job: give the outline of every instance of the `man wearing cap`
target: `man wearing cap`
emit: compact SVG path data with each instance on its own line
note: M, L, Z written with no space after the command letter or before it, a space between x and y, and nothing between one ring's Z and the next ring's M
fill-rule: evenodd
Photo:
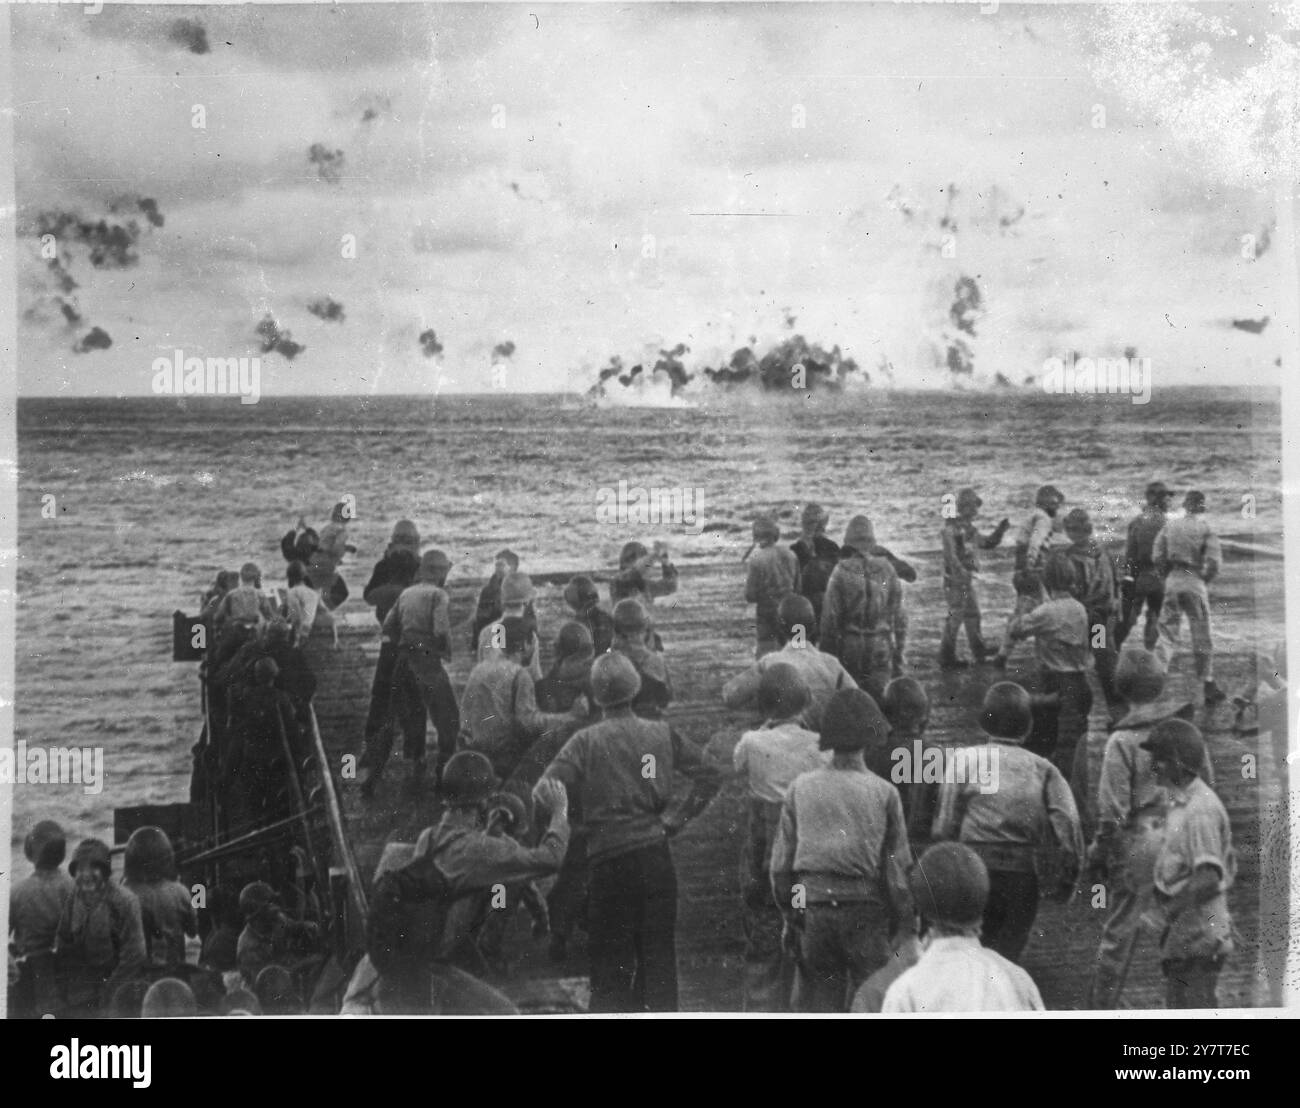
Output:
M590 577L583 575L577 575L571 579L564 591L564 599L574 614L574 619L588 628L592 638L594 653L598 656L608 651L611 647L614 633L612 616L599 606L599 593Z
M778 648L778 609L782 600L798 592L800 580L800 569L797 557L789 548L775 546L780 537L779 525L769 516L761 516L753 522L753 536L756 547L749 556L745 595L746 602L756 605L756 657L760 658Z
M911 874L911 885L917 908L928 927L918 963L902 972L885 993L881 1010L886 1013L919 1013L1041 1011L1045 1007L1033 979L1019 966L980 943L980 927L990 889L988 873L979 855L960 843L941 843L928 848Z
M452 563L441 550L429 550L422 556L415 583L401 592L383 624L383 634L397 644L400 664L411 676L438 737L438 769L454 754L461 718L455 696L443 663L451 657L449 607L449 597L443 587ZM423 747L416 741L413 751L412 776L417 783L423 779L425 766Z
M733 750L733 766L747 789L747 830L742 849L743 924L746 937L742 1011L787 1011L793 982L793 966L782 945L783 916L771 898L769 873L771 849L786 792L796 776L829 763L830 755L820 749L818 734L803 727L801 715L809 701L808 690L795 667L778 662L766 668L761 679L757 707L765 721L759 728L745 732Z
M967 664L958 658L956 650L958 631L964 625L973 660L978 663L989 653L982 635L980 610L973 580L980 570L977 551L997 548L1009 526L1009 520L1004 518L988 536L980 535L974 521L983 502L974 489L964 488L957 493L954 517L945 519L942 538L943 550L943 582L948 611L940 647L940 666L944 669L962 669Z
M952 752L964 757L964 766L945 773L932 832L934 841L957 840L974 849L989 870L989 895L983 918L984 943L1011 961L1018 962L1030 935L1039 904L1038 851L1054 843L1060 861L1061 879L1055 895L1062 900L1071 894L1083 854L1083 840L1075 800L1061 772L1052 763L1022 748L1032 724L1030 695L1019 685L1000 681L985 693L979 724L992 741Z
M1153 560L1158 571L1164 575L1165 597L1160 618L1160 630L1172 643L1179 634L1182 614L1186 613L1190 625L1196 674L1202 684L1204 704L1213 706L1227 698L1214 682L1213 655L1208 586L1217 576L1222 560L1220 541L1204 518L1206 499L1203 493L1194 490L1187 493L1183 505L1186 514L1182 518L1170 520L1157 536L1153 549Z
M1117 643L1122 645L1145 607L1144 647L1153 650L1157 644L1158 622L1164 600L1164 581L1154 564L1153 549L1157 537L1166 524L1174 493L1161 481L1151 481L1145 489L1146 506L1141 514L1133 518L1128 524L1125 550L1121 567L1122 571L1123 617L1117 632Z
M632 598L647 606L651 605L656 597L670 595L676 592L678 585L678 570L672 565L666 545L656 542L653 551L648 551L642 542L633 541L625 544L620 551L618 572L609 581L611 604L616 605L623 599ZM648 575L650 569L657 560L661 565L661 577L656 580Z
M653 634L648 614L642 603L634 598L626 598L615 605L613 616L614 636L611 649L630 661L638 675L639 687L632 704L633 711L639 716L649 719L661 719L673 698L672 683L662 654L652 648L650 638Z
M1069 593L1083 605L1087 615L1089 639L1097 677L1114 719L1122 707L1114 690L1114 673L1118 655L1117 634L1119 611L1119 596L1115 563L1109 553L1093 539L1093 526L1086 510L1077 507L1066 515L1063 526L1070 544L1053 550L1048 560L1062 560L1073 578Z
M863 750L887 741L889 725L871 697L860 689L845 689L832 696L824 714L819 747L833 752L830 765L800 774L787 789L771 855L770 872L773 896L785 919L785 942L797 958L793 1007L799 1012L845 1012L861 983L889 960L891 935L899 944L915 936L914 906L906 875L911 863L902 803L896 788L867 769Z
M1168 789L1168 810L1163 841L1154 863L1154 910L1143 915L1144 923L1160 934L1161 967L1166 981L1167 1008L1217 1008L1216 980L1228 955L1234 951L1233 932L1226 896L1237 871L1229 818L1221 800L1197 773L1207 754L1200 730L1184 720L1176 719L1158 723L1142 746L1151 754L1157 783Z
M570 713L549 713L538 710L534 679L526 664L532 631L526 620L508 616L501 624L504 631L504 648L474 666L461 697L460 716L463 726L461 745L487 756L499 776L508 777L530 744L548 733L561 731L587 715L583 697L576 698Z
M588 923L592 1012L677 1011L678 1005L675 935L678 885L668 840L707 806L721 784L721 775L699 749L661 721L639 718L631 709L641 683L633 664L622 653L612 652L598 658L592 668L591 687L605 718L573 735L548 767L533 796L544 806L542 783L552 779L566 786L580 803L587 831L590 880ZM674 772L690 777L693 786L683 805L669 817L665 815L674 797Z
M1155 654L1132 646L1121 653L1116 674L1117 692L1131 707L1108 738L1101 768L1098 796L1097 834L1087 853L1086 883L1104 886L1109 911L1098 946L1097 963L1090 989L1090 1008L1115 1009L1138 934L1138 918L1152 904L1154 860L1162 842L1168 801L1167 790L1157 783L1151 755L1142 745L1157 724L1176 717L1189 718L1193 705L1164 699L1165 675ZM1200 768L1205 781L1214 782L1208 758Z
M1016 641L1012 634L1012 628L1019 617L1031 611L1045 600L1042 573L1050 548L1065 541L1056 518L1064 500L1063 494L1054 485L1044 485L1037 490L1034 510L1016 533L1013 584L1016 594L1016 600L1004 639L992 662L997 668L1005 668Z
M517 571L519 566L519 556L509 549L502 549L495 556L493 573L480 591L473 623L472 640L477 647L483 628L502 618L501 586L506 576Z
M800 569L800 583L798 591L811 602L816 622L820 620L823 599L830 576L839 557L839 546L825 535L830 515L822 505L808 502L801 514L801 536L790 548L796 556Z
M819 648L836 656L861 688L879 695L891 677L901 675L908 624L899 576L893 560L876 545L873 525L866 516L858 515L850 521L840 553L840 560L831 576L823 603Z
M752 665L724 685L721 695L725 706L733 710L749 709L756 705L764 674L775 665L789 665L798 672L808 691L808 703L802 715L805 726L812 731L819 730L822 713L827 702L838 689L856 687L856 683L837 657L816 648L817 626L811 601L805 596L791 595L782 600L777 611L777 633L781 648L760 658Z

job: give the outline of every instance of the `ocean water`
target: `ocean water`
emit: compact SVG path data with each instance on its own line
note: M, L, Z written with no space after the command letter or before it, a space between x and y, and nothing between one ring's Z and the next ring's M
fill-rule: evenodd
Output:
M1149 479L1205 491L1219 533L1281 547L1280 403L1276 390L1158 390L1147 406L1119 397L881 392L838 397L725 399L699 408L597 410L562 398L501 396L361 399L269 398L244 406L236 398L103 400L29 399L18 402L19 491L15 738L33 745L103 747L106 780L96 795L76 785L14 785L12 839L18 852L26 829L39 817L60 819L73 836L111 834L113 807L186 799L190 748L200 728L195 666L170 662L170 613L190 610L218 570L257 560L268 584L282 581L278 538L302 514L319 528L336 499L351 494L358 512L350 534L359 551L343 569L356 601L396 519L407 516L455 561L450 584L486 575L496 549L511 546L529 571L608 571L628 538L665 539L679 564L736 561L749 545L749 520L756 511L775 511L793 533L802 503L816 499L832 511L830 533L838 540L851 513L869 513L881 541L904 555L938 548L941 496L972 484L983 497L982 525L1024 517L1041 482L1059 485L1071 506L1088 507L1102 537L1121 535ZM608 522L596 508L624 480L629 488L690 490L698 513L689 526ZM54 519L41 516L45 496L54 496Z

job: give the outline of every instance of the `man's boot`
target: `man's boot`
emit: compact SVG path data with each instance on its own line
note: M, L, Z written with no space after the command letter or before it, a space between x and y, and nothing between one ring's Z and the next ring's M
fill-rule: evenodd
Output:
M961 670L969 668L969 662L959 658L953 648L945 650L941 650L939 658L939 666L941 670L948 671Z

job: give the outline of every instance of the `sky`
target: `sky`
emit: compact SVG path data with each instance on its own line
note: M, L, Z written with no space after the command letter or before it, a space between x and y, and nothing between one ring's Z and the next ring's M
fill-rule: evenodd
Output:
M689 363L715 364L752 339L760 350L793 328L826 348L836 343L880 380L916 387L951 384L941 358L954 279L975 277L985 301L974 344L977 379L1027 379L1052 355L1152 357L1154 380L1172 384L1277 383L1281 273L1272 181L1224 170L1175 110L1151 101L1152 72L1176 83L1179 72L1135 51L1090 7L856 4L331 5L120 8L42 4L11 7L21 395L148 395L156 357L259 355L258 323L268 316L297 343L262 354L262 395L584 390L613 354L630 364L681 341ZM68 231L102 220L138 226L124 265L92 264L93 235ZM1239 34L1211 59L1233 73L1257 63L1264 44ZM64 212L52 269L37 233ZM1254 334L1230 323L1267 317L1275 322ZM428 357L419 337L432 329L440 352ZM155 200L160 226L148 220L140 199ZM86 343L97 327L112 344Z

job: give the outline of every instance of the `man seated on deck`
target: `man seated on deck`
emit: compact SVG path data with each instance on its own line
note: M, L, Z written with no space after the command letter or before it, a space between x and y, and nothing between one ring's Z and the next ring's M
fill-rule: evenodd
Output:
M856 683L837 657L816 649L817 629L811 600L799 594L785 597L778 609L778 635L782 648L762 657L723 687L722 698L726 707L735 710L750 708L756 704L764 673L777 664L788 664L798 672L808 690L809 700L802 716L805 725L812 731L819 731L823 709L832 695L839 689L856 687Z
M488 807L498 783L487 758L475 752L462 750L448 762L443 779L443 796L448 806L437 826L420 833L411 861L399 869L411 905L435 896L443 898L427 920L442 927L426 948L427 935L417 935L386 954L391 965L402 968L379 978L377 1006L381 1013L514 1014L518 1011L506 997L462 968L481 918L482 895L497 886L504 889L548 876L558 870L569 843L568 804L565 788L556 781L539 782L536 794L550 814L550 822L536 847L526 847L508 836L495 835L487 824ZM345 1011L362 985L355 976ZM382 911L387 898L377 896Z
M292 920L284 913L275 890L266 882L256 881L245 886L239 897L239 907L246 923L237 943L237 964L239 972L249 988L254 988L259 974L269 965L278 965L300 975L317 967L321 961L319 925L307 920Z

